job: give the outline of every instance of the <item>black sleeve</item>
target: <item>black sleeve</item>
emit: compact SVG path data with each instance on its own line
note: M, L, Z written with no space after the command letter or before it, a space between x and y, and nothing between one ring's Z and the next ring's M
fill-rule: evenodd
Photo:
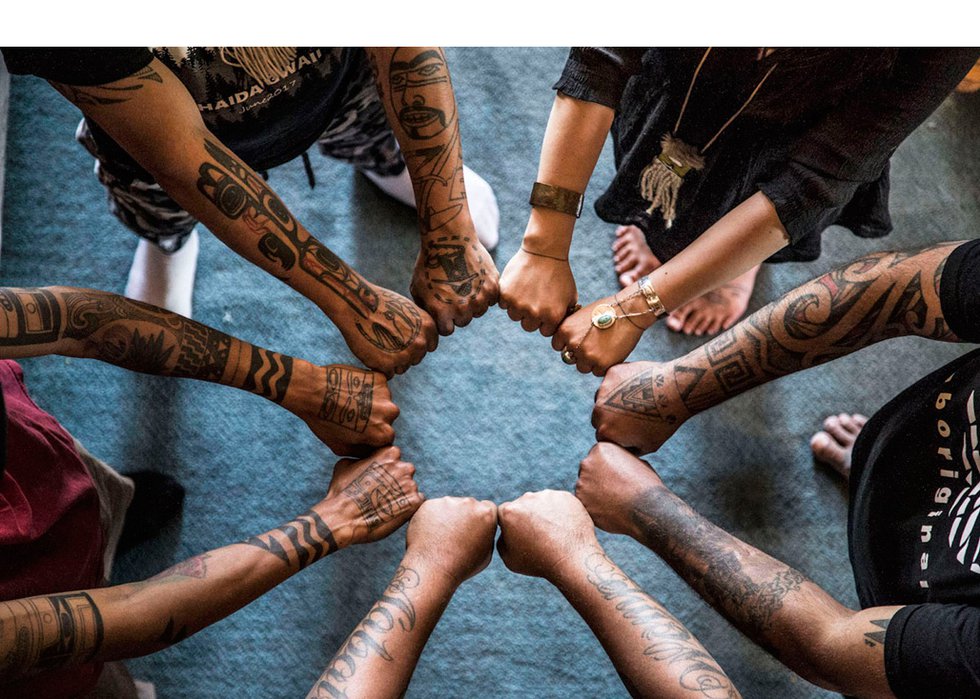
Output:
M618 109L627 81L640 70L643 55L647 49L637 48L619 48L577 47L571 49L560 79L552 88L570 97L584 101L599 103L614 109Z
M929 603L902 607L892 618L887 628L884 651L886 676L893 693L900 699L922 699L932 697L947 699L976 699L980 693L980 608L966 605Z
M890 74L879 83L850 97L829 113L794 144L785 167L757 186L772 202L793 243L814 230L822 230L833 223L861 185L877 181L893 153L906 137L934 111L975 63L980 52L976 49L902 49Z
M974 240L963 244L954 249L947 258L941 276L939 293L943 317L950 328L960 339L969 342L980 343L980 240Z
M122 79L147 66L153 59L153 54L146 47L110 48L13 48L5 47L0 50L10 73L35 75L46 80L78 86L100 85Z

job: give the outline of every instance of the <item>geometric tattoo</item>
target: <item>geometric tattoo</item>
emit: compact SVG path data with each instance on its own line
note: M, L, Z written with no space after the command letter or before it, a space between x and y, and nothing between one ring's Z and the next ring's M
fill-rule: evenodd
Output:
M344 488L342 493L353 500L358 507L369 530L372 530L396 518L408 508L410 502L396 479L379 464L373 463L370 467Z
M54 294L44 289L25 289L19 294L7 289L0 289L0 330L4 337L4 344L15 345L43 344L57 341L61 330L61 310Z
M337 550L338 546L331 530L324 520L312 509L294 520L266 534L265 540L260 536L251 537L242 543L260 548L279 557L288 566L292 566L294 560L297 570L301 570L310 564Z
M0 604L0 673L10 677L34 670L51 670L90 661L96 657L102 646L104 634L103 620L98 608L86 592L78 592L17 600Z
M326 389L318 415L320 419L335 423L343 428L360 433L364 432L370 420L372 405L374 376L373 372L338 366L327 366Z
M253 346L249 371L243 383L243 388L278 403L282 402L290 382L293 362L292 358L281 354Z
M882 630L879 631L869 632L864 634L865 638L865 644L872 648L876 645L884 645L885 642L886 632L890 619L882 619L880 620L872 620L870 623Z

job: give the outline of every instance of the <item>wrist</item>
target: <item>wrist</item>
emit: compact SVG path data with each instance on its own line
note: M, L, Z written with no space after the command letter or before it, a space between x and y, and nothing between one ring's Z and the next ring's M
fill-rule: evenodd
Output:
M302 359L293 358L292 373L286 392L281 404L284 408L297 415L303 417L313 414L318 410L323 398L323 392L325 377L325 369Z
M523 239L523 245L530 251L553 256L567 258L572 240L576 217L551 210L536 207L532 209Z
M628 535L641 544L653 548L668 533L663 531L666 513L677 511L679 506L686 505L661 482L653 486L645 488L634 497L630 505Z
M427 581L427 585L444 591L451 596L454 591L458 588L462 580L416 547L408 546L402 560L401 566L416 570L422 578Z
M355 524L338 501L337 496L329 496L311 508L323 521L329 528L336 546L336 550L344 549L357 542L355 538L356 531Z
M619 307L620 313L629 316L627 320L644 331L654 325L659 318L650 307L638 287L638 283L634 283L619 292L613 297Z

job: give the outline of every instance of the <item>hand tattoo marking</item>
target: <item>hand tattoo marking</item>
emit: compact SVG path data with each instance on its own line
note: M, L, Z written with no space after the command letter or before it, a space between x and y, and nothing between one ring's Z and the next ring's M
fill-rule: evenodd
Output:
M471 243L469 236L447 235L433 239L425 240L424 245L426 252L424 265L427 270L441 270L443 278L434 277L430 271L428 287L440 302L455 304L464 304L482 288L487 269L481 267L479 272L472 271L465 256L467 246L478 252L478 246ZM449 288L453 295L435 289L435 284Z
M268 533L265 540L258 536L251 537L242 543L254 546L277 556L288 566L292 566L290 552L297 562L297 570L301 570L310 564L337 550L338 546L331 530L324 520L313 509L292 521Z
M293 361L290 357L253 346L249 372L243 384L243 388L278 403L283 401L291 379Z
M327 368L326 391L317 417L358 433L363 433L369 424L373 403L373 394L374 374L370 372L342 367L331 366Z
M669 665L679 665L677 680L680 687L713 698L730 698L740 696L724 672L712 657L675 617L642 590L612 562L604 552L597 550L587 556L585 563L588 574L587 578L605 600L616 602L616 610L633 625L642 629L642 637L647 644L642 653L657 662L665 662Z
M628 413L646 420L655 420L673 424L677 422L678 417L668 412L668 402L664 391L665 377L661 370L645 370L616 386L603 404L614 410Z
M409 507L409 502L397 479L393 476L380 464L374 463L342 490L343 494L352 499L358 507L369 530L373 530L396 518Z
M380 296L382 305L382 315L389 325L383 325L377 321L365 320L356 322L356 326L360 334L372 345L383 352L394 354L401 352L413 343L421 330L422 323L419 311L414 304L399 296L382 289Z
M386 637L398 630L408 633L414 629L416 622L416 611L409 592L420 586L420 574L414 569L399 565L394 577L383 594L337 652L315 686L308 695L308 699L319 699L348 697L344 686L358 671L358 662L374 654L386 662L395 660L385 646Z

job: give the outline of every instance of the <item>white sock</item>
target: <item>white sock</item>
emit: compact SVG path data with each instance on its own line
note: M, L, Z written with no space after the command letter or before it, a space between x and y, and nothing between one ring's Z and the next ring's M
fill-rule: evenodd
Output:
M464 164L464 180L469 208L478 237L485 248L489 251L495 248L499 240L499 209L492 187L480 176ZM400 174L392 176L383 176L367 170L361 172L384 192L401 203L416 208L414 192L407 166Z
M148 240L141 239L136 250L124 294L129 298L161 307L189 318L192 314L192 298L200 240L198 232L194 229L180 250L169 254Z

